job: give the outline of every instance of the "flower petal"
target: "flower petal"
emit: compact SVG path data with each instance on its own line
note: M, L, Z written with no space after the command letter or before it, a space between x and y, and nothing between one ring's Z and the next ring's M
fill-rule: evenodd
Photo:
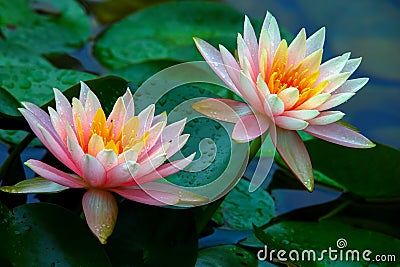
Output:
M113 168L117 165L118 165L118 158L115 152L111 149L102 149L96 156L97 160L98 159L105 169L107 171Z
M106 180L106 172L101 162L91 155L87 154L85 154L82 158L82 171L83 177L91 187L99 187L103 186Z
M281 41L280 33L277 21L276 21L275 17L273 17L271 13L267 12L267 14L264 20L262 27L262 29L266 29L269 35L270 39L270 50L272 54L275 54L275 52L278 46ZM260 45L261 47L261 42Z
M89 227L93 233L99 240L102 244L106 244L108 238L112 233L116 222L118 210L117 202L110 192L100 190L90 189L84 195L82 201L83 208L87 223Z
M271 110L273 115L279 115L283 113L284 111L284 102L275 94L271 94L267 96L266 101L268 101L268 105Z
M129 88L128 87L125 93L122 98L126 111L126 116L124 122L125 123L134 116L135 113L133 97Z
M333 75L336 75L342 71L346 63L347 63L351 53L345 53L344 55L338 56L327 61L321 64L320 69L319 67L320 74L316 82L317 83L327 79L329 77Z
M308 121L310 124L311 125L324 125L333 123L341 119L342 119L345 114L345 113L338 111L324 111L326 112L321 112L320 115L315 118Z
M140 163L140 167L138 173L136 174L136 178L138 178L156 170L159 166L165 162L166 158L166 154L164 153L162 154L150 159L148 157L147 160L144 162L138 162Z
M307 122L303 120L291 117L283 116L277 116L276 115L275 120L276 125L284 129L289 130L302 130L308 126L308 122Z
M183 135L178 137L172 140L170 145L168 149L166 151L166 156L167 160L169 158L179 151L186 143L190 135L191 134L185 134Z
M81 88L80 89L80 94L79 99L82 105L84 106L86 102L88 91L91 89L82 81L80 81Z
M278 152L289 168L308 190L312 191L314 187L314 182L312 168L310 159L308 153L304 144L297 132L288 130L280 129L278 126L277 131L277 136L276 145Z
M346 73L341 73L334 75L330 76L330 77L324 81L328 81L328 83L326 87L324 88L323 93L330 93L334 91L340 86L349 78L350 74L351 73L344 72Z
M299 110L313 109L319 106L327 100L330 96L330 94L329 93L326 93L322 94L316 95L310 98L303 103L294 109Z
M82 188L86 186L84 182L79 178L75 177L57 169L44 163L37 160L31 159L26 162L25 161L25 165L32 169L34 172L47 179L61 185L72 188Z
M361 56L360 58L357 58L348 60L346 64L342 70L342 72L349 72L351 75L357 69L360 64L362 60Z
M217 98L208 98L192 104L192 108L198 112L208 117L218 120L227 122L236 123L240 117L249 114L251 114L251 110L247 104L240 101L227 99Z
M122 153L118 156L118 164L120 164L127 161L137 161L138 156L138 152L132 149L130 149Z
M290 66L292 63L295 68L305 57L306 53L306 35L304 27L297 35L293 41L290 44L288 48L288 59L287 66Z
M307 56L323 48L324 43L325 39L325 27L323 27L320 29L312 35L306 40L306 56Z
M299 91L297 88L293 87L288 87L290 88L287 88L278 93L278 97L283 101L285 110L287 110L293 107L299 99Z
M225 68L225 66L220 53L218 50L203 40L198 38L193 38L196 45L201 54L208 64L214 71L234 92L238 92L237 88L236 87L232 81Z
M246 76L242 70L240 73L240 79L241 87L239 88L238 89L243 97L244 98L249 102L249 104L260 112L264 111L263 110L263 105L264 99L260 97L253 81Z
M345 102L355 95L355 93L338 93L340 94L335 94L331 96L328 100L321 105L316 108L320 111L321 111L329 109L333 107L335 107Z
M69 188L69 187L64 186L44 178L40 177L35 177L37 178L33 178L26 180L24 180L12 186L0 186L0 191L11 193L54 193L63 191Z
M68 100L58 89L54 88L53 89L55 97L56 109L56 110L60 117L62 121L66 121L71 125L73 125L72 112L72 108L70 103Z
M363 87L369 80L369 78L358 78L356 79L348 80L333 92L336 94L343 93L355 93Z
M155 109L155 105L153 104L150 105L139 113L138 116L140 124L140 129L138 135L139 136L141 136L150 129L154 116Z
M161 192L153 190L143 190L139 187L119 187L121 188L116 188L110 189L114 192L120 195L125 198L136 202L143 203L149 205L159 206L172 205L179 203L179 196L175 194L165 192Z
M370 148L376 146L371 141L362 135L346 127L340 125L336 123L325 125L319 126L315 126L309 125L304 131L314 136L327 141L344 146L348 147L359 148Z
M245 14L244 29L244 35L243 33L244 40L249 50L251 57L251 59L254 64L257 68L257 73L258 71L258 44L254 29L251 24L249 19Z
M105 186L108 187L116 187L128 182L131 181L135 182L134 178L137 173L139 169L139 164L133 161L128 161L126 162L116 166L107 172L107 181Z
M98 109L101 109L101 105L99 100L95 94L89 89L87 93L86 101L84 107L86 113L87 119L90 122L92 122L95 115Z
M241 143L250 141L256 138L262 134L268 129L269 125L269 120L264 116L257 116L253 114L242 116L239 120L235 125L232 134L232 139L237 142Z
M240 83L240 68L236 60L232 55L224 46L220 45L219 47L223 64L224 64L225 69L230 78L232 83L233 83L233 87L227 82L223 79L226 84L232 89L232 91L241 96L237 88L241 86ZM220 76L225 77L222 75L226 75L221 73Z
M96 134L93 134L90 139L88 145L88 154L93 155L91 156L96 156L100 151L104 150L104 145L103 138L100 136Z
M142 184L146 183L166 177L167 177L181 170L182 170L190 164L194 158L196 153L192 153L191 155L186 158L185 158L168 163L161 166L154 171L137 179L136 180L137 184Z
M113 124L113 132L114 136L117 136L120 131L125 123L128 121L127 117L127 113L122 96L121 98L118 98L108 118L107 119L107 125L109 128L112 122Z
M286 111L281 115L294 118L302 120L309 120L314 118L319 115L320 112L317 110L288 110L290 111Z

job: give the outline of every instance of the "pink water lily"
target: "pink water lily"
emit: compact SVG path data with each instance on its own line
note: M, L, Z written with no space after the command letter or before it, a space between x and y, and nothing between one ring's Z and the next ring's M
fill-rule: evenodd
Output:
M219 45L219 51L203 40L195 38L195 42L199 50L209 65L234 93L243 98L247 103L234 100L222 99L206 99L194 104L193 108L204 115L236 124L231 137L238 142L247 142L256 138L266 132L273 123L276 127L276 136L273 140L279 154L300 181L311 191L313 187L313 174L310 159L304 144L296 131L302 130L314 136L340 145L357 148L367 148L375 146L372 142L360 134L337 123L346 114L342 112L329 110L348 100L367 83L368 78L348 79L360 64L362 58L350 59L350 52L321 63L325 32L323 27L308 38L303 28L289 45L281 38L277 22L271 14L267 12L258 41L249 19L245 16L243 37L239 34L237 38L237 50L238 60L223 46Z
M130 90L117 100L112 111L107 118L96 95L92 92L86 84L81 83L81 90L79 99L73 98L71 106L66 97L58 90L54 89L56 106L56 110L50 107L48 114L32 103L23 103L24 107L19 110L28 122L32 130L51 153L71 170L73 174L64 172L37 160L27 160L26 165L46 180L38 178L25 181L13 187L7 187L2 191L29 193L58 191L68 188L83 188L87 189L82 201L84 214L90 229L102 243L106 243L107 238L111 235L117 218L117 204L112 192L116 193L130 200L152 205L197 204L204 202L206 198L194 194L172 185L160 182L161 178L171 175L186 167L194 159L194 153L188 157L164 164L164 162L181 149L188 139L189 134L182 134L185 124L185 120L180 121L167 125L167 116L164 112L154 117L155 105L150 105L135 117L134 108L134 103Z

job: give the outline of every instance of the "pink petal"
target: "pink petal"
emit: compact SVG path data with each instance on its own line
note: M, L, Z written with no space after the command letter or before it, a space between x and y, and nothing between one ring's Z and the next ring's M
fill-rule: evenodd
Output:
M96 156L96 157L103 166L107 172L111 169L118 165L118 158L115 152L111 149L103 149L105 150L101 150Z
M352 59L348 60L346 64L342 70L342 72L349 72L351 75L357 69L361 62L362 58L360 57L361 58Z
M306 56L307 56L323 48L324 43L325 39L325 27L324 27L320 29L312 35L306 40Z
M239 143L248 142L256 138L265 132L269 128L269 123L268 119L264 116L258 116L251 114L242 116L239 120L235 125L232 134L232 139Z
M135 113L133 97L129 88L128 87L125 93L122 98L126 111L126 117L124 123L125 123L134 116Z
M49 111L51 122L55 131L57 132L57 134L65 146L66 143L67 137L66 125L66 121L60 118L59 114L51 107L48 108Z
M88 154L95 156L101 151L104 149L104 145L103 138L100 136L96 134L93 134L90 139L88 145Z
M240 117L249 114L251 114L251 110L248 105L240 101L227 99L217 98L208 98L192 104L192 108L198 112L206 116L217 120L235 123L239 120Z
M251 54L245 42L240 34L238 34L237 39L237 49L240 65L242 69L244 69L245 61L245 59L247 59L249 64L249 66L248 66L252 73L253 74L255 73L253 72L258 72L258 65L256 70L255 62L253 62ZM255 78L254 76L251 77Z
M299 119L291 117L283 116L277 116L276 115L275 120L276 125L284 129L289 130L302 130L308 126L308 124L306 121Z
M329 109L333 107L335 107L345 102L355 95L355 93L338 93L340 94L335 94L331 96L328 100L321 105L316 108L320 111L321 111Z
M334 75L330 76L326 81L328 81L328 83L326 87L324 88L323 93L330 93L334 91L339 87L349 78L350 74L350 73L345 72L347 73L341 73Z
M140 163L140 167L138 173L136 174L136 178L138 178L156 170L159 166L165 162L166 158L166 154L164 153L154 158L146 160L145 162L138 162Z
M127 120L127 113L122 96L121 98L118 98L108 118L107 119L107 124L109 128L111 124L112 121L113 125L113 133L116 137Z
M60 117L62 121L66 121L71 125L73 125L72 112L72 110L70 102L68 100L58 89L54 88L53 91L54 91L56 107L56 110Z
M31 103L27 102L22 102L23 106L28 110L28 115L27 113L23 114L25 118L28 122L33 130L34 130L30 124L34 125L38 124L42 125L61 145L62 142L58 135L53 126L49 115L44 111L37 106Z
M362 135L348 128L335 123L326 125L318 126L308 126L304 131L312 135L324 140L337 144L348 147L359 148L370 148L376 146L371 141Z
M86 100L84 107L87 116L87 120L90 122L92 122L96 112L97 112L98 109L101 109L101 105L99 100L95 94L90 90L88 90Z
M316 95L307 100L296 108L296 110L301 110L314 109L319 106L326 101L330 96L329 92L324 94L322 94Z
M307 56L302 62L302 66L300 71L302 71L308 69L308 73L313 73L319 70L320 65L322 58L322 49L320 49Z
M343 112L337 111L324 111L326 112L321 112L320 115L315 118L308 121L310 125L324 125L333 123L341 119L342 119L345 114Z
M25 165L32 169L34 172L45 178L58 184L72 188L82 188L86 186L84 182L79 178L68 174L55 168L37 160L31 159L26 162L25 161Z
M229 76L225 68L221 55L218 50L203 40L198 38L193 38L196 45L201 54L208 64L214 71L234 92L238 91L236 87Z
M156 191L152 190L147 190L145 191L138 187L119 187L121 188L116 188L110 189L114 192L120 195L125 198L136 202L143 203L149 205L159 206L172 205L179 203L179 196L174 194L163 192Z
M142 184L146 183L166 177L167 177L181 170L182 170L190 164L194 158L196 153L192 153L189 157L174 161L163 165L156 169L155 171L148 174L137 179L136 180L137 184ZM128 184L131 185L133 184Z
M231 86L228 82L224 80L224 81L232 90L234 92L240 96L241 96L237 88L241 86L240 83L240 70L241 70L236 60L232 55L224 46L220 45L219 47L223 64L224 64L225 69L231 80L232 84ZM220 77L225 74L221 73Z
M239 88L238 89L243 97L247 100L249 104L260 112L263 112L263 106L264 98L258 94L258 91L255 86L254 82L250 79L241 71L240 73L240 77L241 87Z
M89 93L90 89L83 81L80 81L80 84L81 86L79 99L82 105L84 106L86 102L88 91Z
M67 144L68 150L71 156L71 158L77 167L77 169L80 171L76 173L80 176L82 176L81 167L82 157L83 157L85 153L84 152L80 146L76 141L71 139L72 138L67 137Z
M115 199L112 194L106 191L101 190L91 189L86 192L83 197L82 202L84 213L89 227L93 233L99 240L102 244L106 244L108 238L112 233L117 219L118 209L117 203Z
M38 123L37 127L40 131L42 136L43 136L43 140L41 140L43 143L54 156L65 165L73 171L79 175L80 171L72 160L71 156L68 150L64 144L61 144L54 139L52 135L44 128L40 125Z
M291 111L286 111L281 115L294 118L302 120L307 120L312 119L319 115L320 112L317 110L289 110Z
M369 79L367 78L358 78L356 79L348 80L333 92L336 94L343 93L355 93L359 90L367 83Z
M295 68L305 57L306 53L306 35L304 27L297 35L295 38L291 43L288 48L288 61L287 66L290 66L292 63Z
M271 94L267 96L266 101L268 101L268 105L273 115L279 115L283 113L284 111L284 102L275 94Z
M290 131L278 128L277 129L277 136L276 145L278 152L289 168L308 190L311 191L313 190L314 184L312 168L310 159L307 151L305 146L303 142L299 136L296 131Z
M84 139L80 140L81 144L86 144L89 142L90 132L90 123L87 119L86 113L81 102L78 99L74 98L72 100L72 110L73 114L74 128L76 132L79 139L82 138ZM82 136L79 136L79 124L81 128L81 132Z
M257 67L256 72L258 72L258 44L256 36L253 28L247 16L245 16L244 27L244 40L249 50L251 57L252 61L256 67Z
M118 164L120 164L127 161L137 161L138 156L138 152L137 152L132 149L131 149L124 152L118 156Z
M160 137L165 126L167 122L166 121L162 121L153 126L149 129L149 133L144 150L148 151L149 150L156 144Z
M152 123L152 127L158 123L163 122L167 122L167 114L165 111L155 116L154 117Z
M128 161L126 162L116 166L107 172L107 181L105 186L108 187L114 187L119 186L130 181L135 182L134 178L137 173L139 169L139 164L133 161Z
M279 28L276 19L270 14L272 13L267 12L267 13L262 26L262 29L266 29L269 35L270 39L270 50L272 54L274 54L281 40ZM261 42L260 45L261 47Z
M322 64L321 65L319 69L320 71L320 75L316 82L318 83L324 80L333 75L336 75L342 71L350 56L350 53L345 53L344 55L338 56L327 61Z
M178 137L172 140L170 145L168 149L166 151L166 156L167 160L169 158L179 151L186 143L190 135L189 134L185 134L183 135Z
M88 154L85 154L82 158L82 169L83 179L85 179L88 184L93 187L99 187L103 186L106 181L106 173L105 169L98 159Z
M149 130L152 124L152 121L154 117L155 106L156 105L152 104L150 105L139 113L138 116L140 123L140 129L138 135L138 136L142 136L143 134Z

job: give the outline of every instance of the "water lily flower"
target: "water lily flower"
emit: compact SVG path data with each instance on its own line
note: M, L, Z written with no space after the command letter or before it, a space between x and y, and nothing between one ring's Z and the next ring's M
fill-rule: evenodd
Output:
M224 46L220 45L218 50L203 40L194 38L197 47L209 65L234 93L243 98L247 103L235 100L221 99L206 99L196 103L192 107L199 112L209 117L235 123L232 138L239 142L248 142L268 131L272 124L276 126L276 136L273 140L279 154L298 179L312 192L313 186L313 174L310 159L304 144L296 131L301 130L314 136L344 146L358 148L367 148L375 146L372 142L360 134L336 122L346 115L342 112L330 110L348 100L367 83L368 78L348 79L360 64L362 58L350 59L350 52L321 63L326 29L322 28L308 38L303 28L288 46L286 39L282 41L276 19L267 12L258 41L249 19L245 16L244 27L244 35L238 34L237 41L237 60Z
M104 244L113 231L117 216L117 203L112 193L116 193L130 200L152 205L198 204L208 200L203 197L169 184L163 183L158 179L171 175L186 167L193 159L195 153L186 158L162 164L182 148L188 139L189 134L182 134L185 124L185 119L168 125L166 112L154 117L155 105L150 105L135 117L134 110L134 103L130 90L117 100L107 119L97 96L92 92L86 84L81 83L80 99L72 98L72 106L59 90L54 89L56 109L49 107L49 115L32 103L23 103L24 107L19 110L27 121L35 134L53 155L71 170L73 174L64 172L38 160L30 159L25 164L42 177L24 181L14 186L2 187L2 191L22 193L55 192L70 188L87 188L82 200L83 210L89 227L96 237Z

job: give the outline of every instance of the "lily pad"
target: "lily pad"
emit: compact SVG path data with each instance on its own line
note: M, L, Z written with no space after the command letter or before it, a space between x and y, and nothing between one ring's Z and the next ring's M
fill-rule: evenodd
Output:
M16 207L12 214L4 205L0 204L0 233L1 237L0 248L0 259L6 262L10 262L14 266L97 266L101 267L111 266L103 248L91 232L83 220L69 211L56 205L44 203L37 203L33 204L28 204Z
M149 206L129 201L124 201L119 208L119 213L117 223L113 233L109 239L106 248L113 266L173 266L180 267L193 266L196 260L197 252L197 238L193 216L190 210L177 209Z
M251 193L248 190L249 186L249 182L243 179L242 178L239 182L226 197L217 211L213 216L213 220L220 224L223 224L228 227L233 229L240 230L253 229L253 224L259 226L266 224L271 220L275 213L275 206L272 197L264 190L260 188Z
M226 245L222 246L212 247L200 250L197 261L195 267L207 267L211 266L216 267L241 267L246 266L253 267L257 267L258 263L257 259L255 255L245 249L238 246L232 245Z
M395 255L396 260L399 254L400 240L390 236L376 232L357 228L350 225L334 221L309 222L293 221L286 221L270 226L264 230L256 229L255 234L267 247L267 255L263 252L261 256L266 256L269 260L271 251L275 250L274 256L277 257L278 250L284 250L285 254L280 254L281 262L284 257L291 262L301 263L301 266L371 266L375 261L375 255ZM379 266L394 266L393 262L379 262ZM296 252L290 252L293 250L297 251L300 259L298 261ZM303 254L305 260L300 260ZM364 252L368 250L372 253ZM331 254L328 253L331 249Z
M53 88L57 88L62 91L82 80L87 80L96 77L95 75L79 71L50 68L33 68L28 66L2 67L0 65L0 86L7 90L12 96L20 102L23 101L27 101L35 104L41 106L54 98Z
M223 44L230 50L235 49L237 33L243 30L244 15L228 6L220 4L207 2L172 2L151 7L135 13L110 27L99 39L95 45L95 55L103 65L110 69L116 69L128 66L134 63L138 63L150 60L169 60L184 61L203 60L195 46L192 37L197 36L215 45Z
M0 29L8 43L17 45L38 54L64 53L72 51L83 44L90 37L90 26L89 19L80 5L73 0L45 0L41 1L23 0L16 0L14 1L2 1Z
M400 196L400 178L400 164L400 151L382 144L377 144L376 147L369 149L358 149L348 148L333 144L327 142L319 139L315 139L306 142L307 149L309 151L313 166L317 170L328 176L337 183L341 185L349 191L365 198L375 199L376 198L395 198Z

